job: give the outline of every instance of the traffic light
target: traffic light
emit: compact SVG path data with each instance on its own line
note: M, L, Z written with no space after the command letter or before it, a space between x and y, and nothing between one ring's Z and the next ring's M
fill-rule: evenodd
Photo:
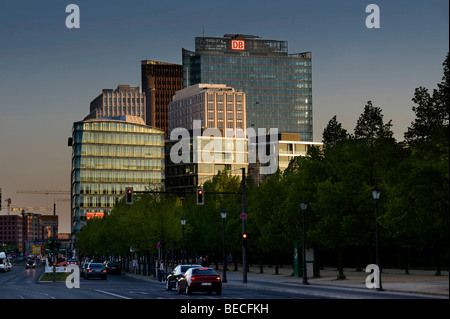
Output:
M133 204L133 188L131 187L127 187L126 190L126 204L130 205Z
M247 243L248 235L247 233L243 233L242 235L243 245L245 247L247 247Z
M198 188L200 189L197 189L197 205L204 205L204 192L202 188Z

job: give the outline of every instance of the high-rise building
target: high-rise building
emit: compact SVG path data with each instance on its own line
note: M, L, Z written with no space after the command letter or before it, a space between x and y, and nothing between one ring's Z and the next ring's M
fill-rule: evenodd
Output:
M183 149L184 152L188 152L189 162L173 161L173 156L181 155L177 151L174 155L174 150L179 142L177 136L171 141L166 141L166 188L171 190L186 191L192 191L198 186L213 178L220 171L226 171L233 176L242 177L242 168L248 169L248 161L247 138L245 134L245 93L235 91L235 89L222 84L196 84L176 92L173 101L169 105L169 125L170 131L179 128L189 132L189 150ZM198 121L196 126L193 121Z
M24 229L23 216L21 215L0 215L0 246L13 245L22 245L24 240L23 233Z
M132 187L136 191L143 191L147 188L153 189L164 186L164 135L163 131L146 125L141 117L134 116L125 116L117 118L95 119L75 122L73 126L73 133L69 143L72 149L71 197L72 207L72 233L78 233L90 215L100 216L105 212L110 211L114 206L116 199L125 195L125 187Z
M272 153L276 161L278 168L281 172L288 168L291 162L295 157L307 155L309 148L314 147L323 148L323 142L301 141L299 133L278 133L276 139L270 141L270 135L254 136L249 139L249 149L253 150L261 147L267 150L272 149ZM252 163L249 163L249 175L251 175L255 183L257 184L273 174L261 174L261 167L268 166L266 163L261 163L259 158L256 156L256 161Z
M183 88L200 83L211 84L224 84L246 93L247 125L256 128L263 128L268 131L272 128L278 128L278 132L293 133L299 133L302 141L313 141L312 114L312 95L311 52L288 54L288 41L266 40L256 36L237 34L226 34L223 38L213 37L195 37L195 51L182 50L183 64Z
M90 104L90 114L85 119L85 120L108 117L131 116L136 116L141 118L145 121L146 116L145 103L145 93L140 93L139 87L132 87L129 85L119 85L115 90L109 89L103 89L101 94L94 99Z
M241 92L236 92L235 89L222 84L196 84L176 92L172 102L169 105L169 132L173 129L178 127L193 131L193 120L201 120L201 128L218 128L221 132L225 137L225 129L230 129L234 130L237 128L242 130L246 130L246 102L245 93Z
M146 96L146 113L145 124L158 128L164 131L166 137L168 137L168 106L176 92L177 91L183 89L183 76L182 65L148 60L142 60L141 64L142 90Z

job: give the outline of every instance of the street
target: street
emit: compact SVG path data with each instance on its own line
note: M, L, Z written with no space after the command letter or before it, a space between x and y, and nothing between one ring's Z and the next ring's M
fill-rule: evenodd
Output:
M209 294L201 292L195 292L191 295L179 294L175 291L167 291L163 282L159 282L155 280L145 281L124 275L109 275L106 281L100 279L94 278L87 280L80 277L80 288L67 288L64 282L37 282L44 270L43 266L37 266L36 269L25 269L24 266L13 266L10 272L0 274L0 299L219 299L288 299L317 298L319 297L304 295L297 295L285 292L244 289L237 287L230 287L224 286L222 295Z
M26 269L21 265L12 266L11 272L0 273L0 299L179 299L183 300L208 299L345 299L415 299L432 298L423 295L373 291L368 289L354 289L335 287L293 284L281 281L280 282L258 281L256 286L253 279L250 275L248 284L242 284L239 274L228 273L228 283L223 283L223 293L220 295L195 292L191 295L179 294L175 291L167 291L164 282L159 282L148 276L144 281L142 276L134 275L108 275L107 280L92 278L88 280L80 277L80 288L67 288L64 282L37 282L44 270L43 266L39 265L34 269Z

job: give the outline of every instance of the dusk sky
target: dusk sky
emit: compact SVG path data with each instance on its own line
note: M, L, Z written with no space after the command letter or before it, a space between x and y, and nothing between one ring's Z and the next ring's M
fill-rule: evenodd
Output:
M257 35L264 39L288 41L289 53L312 51L313 123L314 141L321 142L323 129L334 115L351 134L368 100L382 109L385 123L391 119L396 140L402 141L404 132L414 119L412 96L416 87L423 86L432 91L441 80L443 73L442 64L449 49L449 0L383 1L378 0L364 1L284 1L247 0L210 1L140 0L120 1L78 0L66 1L56 0L24 1L0 0L0 185L3 201L11 197L12 207L25 206L53 206L54 200L70 198L66 196L17 194L17 190L70 190L71 148L67 146L67 139L71 136L73 122L81 120L89 113L89 104L104 88L115 89L120 83L141 87L140 61L145 59L181 64L182 47L194 51L194 38L201 35L204 26L205 36L220 37L228 33L237 33ZM68 29L65 24L67 4L76 3L80 9L80 29ZM380 7L380 29L366 28L366 6L372 3ZM70 232L69 215L69 202L57 201L57 214L61 216L59 232Z

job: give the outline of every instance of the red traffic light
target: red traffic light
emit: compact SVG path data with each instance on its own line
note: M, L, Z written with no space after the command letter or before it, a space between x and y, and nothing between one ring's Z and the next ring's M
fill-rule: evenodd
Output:
M126 204L130 205L133 204L133 188L131 187L127 187L126 190L126 194L125 198Z
M204 205L203 189L202 188L198 188L200 189L197 189L197 205Z

